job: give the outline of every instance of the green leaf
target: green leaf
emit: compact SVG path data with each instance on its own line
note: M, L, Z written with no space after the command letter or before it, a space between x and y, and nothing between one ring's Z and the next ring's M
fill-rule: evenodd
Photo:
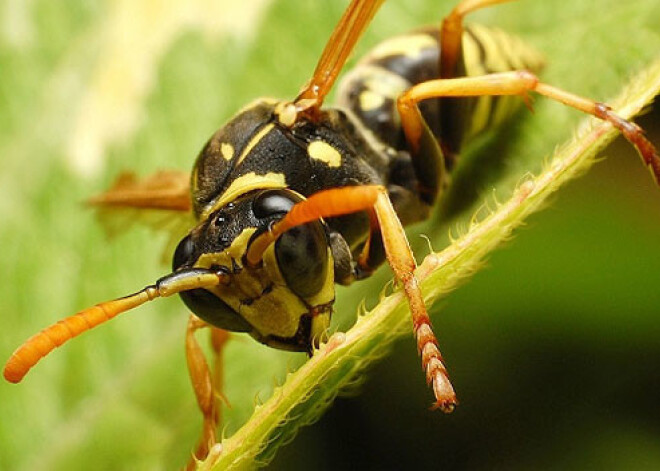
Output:
M0 11L0 150L3 157L0 241L5 248L0 266L7 279L0 286L3 311L0 357L7 358L18 343L46 325L85 306L129 292L151 282L168 269L159 263L165 238L140 229L109 244L93 217L77 203L105 188L125 168L145 175L163 167L189 169L202 143L238 109L259 95L293 97L308 76L346 2L291 1L185 2L187 7L143 2L25 2L10 0ZM137 469L176 468L185 463L201 428L182 357L186 313L175 299L154 303L81 337L46 359L19 387L0 383L0 469ZM324 351L306 363L304 356L270 350L237 334L226 352L226 393L233 407L225 412L224 459L244 458L240 466L250 467L254 458L265 461L303 425L315 419L342 388L356 380L373 359L386 353L390 341L408 332L407 307L397 292L376 304L346 335L345 341L331 352ZM549 59L544 81L602 101L625 92L626 113L631 113L657 92L657 53L660 49L660 7L655 0L552 2L519 1L481 11L472 20L514 32L543 52ZM427 258L420 270L427 296L436 298L477 268L484 255L573 172L590 162L590 154L581 149L572 155L579 160L547 181L555 148L574 135L580 114L537 98L533 116L526 115L466 157L460 179L471 181L476 168L494 159L502 164L481 180L488 205L493 206L492 187L499 201L507 201L463 237L483 236L477 240L439 252L446 262L432 271L436 257ZM359 47L361 53L383 38L442 17L454 2L425 0L391 0L384 5ZM338 291L337 330L346 331L352 323L357 304L366 296L371 307L389 275L385 268L372 280ZM434 248L446 246L445 227L435 221L416 230L430 235ZM579 147L603 127L598 126L572 144ZM302 363L273 396L273 385ZM467 225L473 209L464 209L457 224ZM564 162L573 147L566 147L555 157ZM597 145L612 136L607 130ZM636 86L625 86L634 75Z

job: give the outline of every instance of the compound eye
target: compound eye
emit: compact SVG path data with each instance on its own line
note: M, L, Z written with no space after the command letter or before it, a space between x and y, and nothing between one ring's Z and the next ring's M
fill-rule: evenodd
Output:
M185 264L191 261L194 251L194 244L191 235L188 235L180 241L175 250L173 258L172 267L173 271L177 270Z
M323 288L326 278L328 268L327 243L325 232L320 222L313 222L301 226L297 226L282 234L275 244L275 253L280 271L286 281L288 287L299 296L307 298L316 294Z
M282 190L267 190L258 195L253 202L253 206L252 206L254 214L257 218L263 219L275 216L282 216L289 212L296 202L302 201L302 199L293 193Z
M327 250L328 244L325 232L320 222L316 221L292 228L283 234L275 243L275 254L279 268L287 284L288 288L302 298L312 297L322 289L326 280L328 265L328 259ZM286 215L296 203L302 201L301 197L290 191L284 190L267 190L258 195L253 202L253 212L256 217L262 219L280 219Z

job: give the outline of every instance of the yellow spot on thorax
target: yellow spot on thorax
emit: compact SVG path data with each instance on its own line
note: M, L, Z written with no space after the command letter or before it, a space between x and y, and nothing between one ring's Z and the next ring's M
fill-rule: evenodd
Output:
M330 167L339 167L341 164L341 155L338 150L333 147L329 144L323 141L312 141L307 148L308 155L313 159L321 161L325 163Z
M363 111L369 111L377 109L381 107L385 101L384 97L370 90L366 90L359 94L359 99L360 109Z
M221 146L221 153L224 159L228 161L229 161L233 158L234 154L234 149L232 145L228 143L222 143Z

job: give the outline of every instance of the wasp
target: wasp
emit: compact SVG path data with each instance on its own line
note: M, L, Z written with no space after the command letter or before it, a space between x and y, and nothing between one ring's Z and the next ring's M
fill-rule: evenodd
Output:
M335 284L347 285L370 276L383 262L389 265L409 301L414 335L423 370L435 396L435 408L450 413L458 403L414 273L416 264L403 227L426 219L446 188L464 143L485 131L501 125L515 112L514 103L534 92L611 123L636 148L657 181L660 177L660 156L637 125L616 115L606 104L580 97L541 81L537 75L544 63L539 54L517 39L502 32L463 23L468 13L509 0L460 0L439 27L429 28L387 40L368 53L338 86L337 106L323 105L358 40L384 0L353 0L336 26L309 81L293 100L260 99L244 108L210 138L196 159L189 182L171 181L162 173L148 184L123 183L93 201L99 205L192 212L196 222L174 251L171 272L138 292L87 308L39 332L16 350L6 364L3 375L9 382L19 382L40 359L65 342L121 313L155 299L178 294L191 312L186 339L188 362L197 399L205 418L200 457L216 439L217 419L214 388L207 365L192 335L198 328L211 326L221 344L219 331L244 332L269 347L312 354L327 337L335 295Z

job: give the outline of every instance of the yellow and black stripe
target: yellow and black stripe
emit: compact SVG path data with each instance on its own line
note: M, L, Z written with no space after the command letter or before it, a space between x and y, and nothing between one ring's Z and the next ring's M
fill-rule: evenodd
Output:
M340 85L338 93L339 104L352 110L363 124L385 143L397 150L406 150L406 143L401 128L396 103L398 96L413 85L439 77L440 39L440 28L429 28L387 39L375 47L344 79ZM463 141L493 127L500 125L518 109L521 101L516 97L499 97L484 96L472 98L428 100L420 104L420 109L431 130L446 148L457 154ZM493 73L524 69L536 72L543 67L543 59L540 54L516 37L499 30L478 25L466 25L462 41L462 49L458 68L459 76L478 76Z

